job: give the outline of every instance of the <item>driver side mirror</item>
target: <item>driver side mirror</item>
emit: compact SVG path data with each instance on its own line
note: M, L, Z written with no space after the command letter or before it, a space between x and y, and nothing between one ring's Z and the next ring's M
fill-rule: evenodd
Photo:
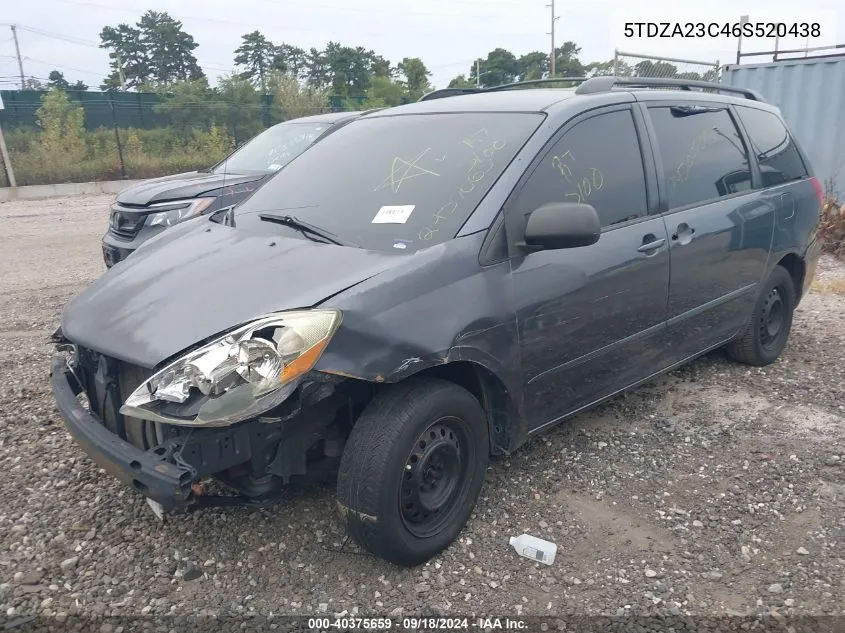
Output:
M601 231L601 222L595 209L592 205L580 203L548 203L538 208L529 215L526 223L524 241L520 246L532 250L572 248L592 245L598 241Z

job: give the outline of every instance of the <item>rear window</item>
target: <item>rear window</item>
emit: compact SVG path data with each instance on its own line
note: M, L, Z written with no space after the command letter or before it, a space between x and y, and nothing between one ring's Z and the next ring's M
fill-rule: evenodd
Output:
M670 209L713 200L752 188L748 157L742 139L728 111L724 108L703 106L649 107L649 112L653 122L661 156Z
M409 252L443 242L453 237L524 143L543 121L544 115L537 113L469 113L398 115L359 119L328 135L294 160L234 210L236 227L260 227L260 212L274 212L278 215L290 215L367 249L395 252ZM261 230L300 235L293 229L264 222Z
M764 187L807 177L808 173L793 139L779 118L774 113L738 105L737 109L742 123L750 139L751 145L759 163Z

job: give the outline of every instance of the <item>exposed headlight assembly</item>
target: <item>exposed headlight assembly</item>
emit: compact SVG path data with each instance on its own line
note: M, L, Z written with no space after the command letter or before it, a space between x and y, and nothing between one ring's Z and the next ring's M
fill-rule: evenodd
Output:
M212 197L190 199L173 201L151 205L150 209L162 209L148 215L145 223L149 226L163 226L168 227L183 221L199 215L209 207L217 199Z
M119 410L124 415L164 423L186 426L227 426L261 414L281 404L297 387L302 378L317 362L340 324L343 315L338 310L316 309L271 314L227 334L185 355L158 372L137 388Z

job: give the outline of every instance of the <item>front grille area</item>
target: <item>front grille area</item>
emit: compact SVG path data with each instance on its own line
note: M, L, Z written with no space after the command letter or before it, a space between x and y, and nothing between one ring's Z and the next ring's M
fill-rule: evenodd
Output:
M152 375L151 371L98 353L83 347L76 347L77 374L88 399L90 413L112 432L143 450L147 450L161 443L164 439L160 425L147 421L121 415L119 409L123 402L138 386Z
M146 218L146 213L148 210L142 207L130 207L116 203L111 206L110 221L110 231L117 236L129 240L133 239L141 229Z

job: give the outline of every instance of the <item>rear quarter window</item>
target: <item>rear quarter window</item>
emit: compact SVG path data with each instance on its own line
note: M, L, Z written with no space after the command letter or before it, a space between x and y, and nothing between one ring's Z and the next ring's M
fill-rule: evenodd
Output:
M751 189L751 175L747 153L738 130L728 110L720 107L681 106L649 108L662 161L664 181L670 209L706 202Z
M763 185L770 186L807 177L808 173L794 140L788 130L774 113L749 107L737 106L740 119L750 139L752 149L757 158L760 167Z

